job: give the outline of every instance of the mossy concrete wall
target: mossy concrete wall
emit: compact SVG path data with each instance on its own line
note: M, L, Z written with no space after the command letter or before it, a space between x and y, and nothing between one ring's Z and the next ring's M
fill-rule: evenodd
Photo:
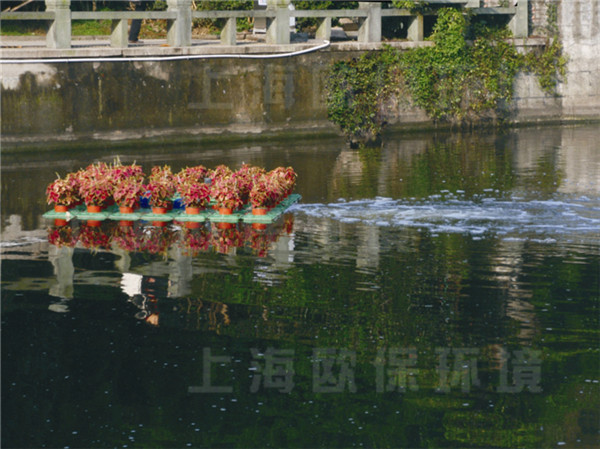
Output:
M135 138L182 132L201 135L229 133L253 133L287 131L319 131L336 132L336 128L327 120L325 104L325 81L328 69L334 61L351 58L361 54L350 45L340 45L323 51L285 59L216 59L162 62L119 62L32 64L3 64L1 77L1 127L3 146L30 140L118 139ZM597 0L575 0L560 3L559 24L563 42L569 61L567 69L567 83L559 85L559 95L555 97L543 94L533 76L522 73L517 79L511 119L516 122L529 122L600 118L600 31L598 26L600 11ZM392 105L389 120L390 124L411 126L430 123L422 111L399 102ZM533 43L530 38L525 45Z
M220 59L165 62L122 62L39 64L7 64L2 67L2 133L4 138L27 138L39 135L52 135L65 139L83 135L112 138L132 133L149 135L173 128L183 128L191 132L208 133L225 131L240 132L259 132L266 129L304 129L329 127L325 112L324 82L329 65L334 59L353 56L347 52L325 52L285 59L261 60Z

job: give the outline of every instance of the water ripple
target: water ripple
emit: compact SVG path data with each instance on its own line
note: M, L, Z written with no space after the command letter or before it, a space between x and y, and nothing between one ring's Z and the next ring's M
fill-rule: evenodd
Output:
M539 200L525 200L519 199L505 200L490 198L470 200L453 199L446 201L431 197L423 201L409 200L398 200L379 197L374 199L339 202L325 205L321 204L300 204L295 206L293 210L311 217L327 218L344 223L360 222L375 226L412 227L427 229L434 233L460 233L475 236L491 233L512 238L522 238L526 236L540 242L550 242L558 236L573 236L600 241L600 205L598 201L587 198Z

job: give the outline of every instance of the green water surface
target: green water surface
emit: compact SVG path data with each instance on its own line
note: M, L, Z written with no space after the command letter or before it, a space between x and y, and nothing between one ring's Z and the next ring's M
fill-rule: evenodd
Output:
M2 164L2 447L398 447L463 447L494 448L600 447L599 431L600 135L596 126L518 129L504 134L453 135L440 133L389 137L380 150L349 150L341 141L252 142L221 147L193 144L159 147L133 146L57 151L4 152ZM59 230L41 216L47 209L43 190L54 178L98 160L110 161L118 154L123 162L139 162L148 172L151 165L171 164L175 172L186 165L255 164L269 168L292 165L299 174L297 189L303 200L264 232L241 224L232 231L219 230L213 222L192 231L172 222L162 229L139 221L128 232L108 220L96 229L76 220ZM129 233L139 246L128 252L115 238ZM73 243L61 247L47 241L54 231ZM237 238L237 247L218 248L214 238ZM205 239L205 246L193 251L186 244L190 238Z

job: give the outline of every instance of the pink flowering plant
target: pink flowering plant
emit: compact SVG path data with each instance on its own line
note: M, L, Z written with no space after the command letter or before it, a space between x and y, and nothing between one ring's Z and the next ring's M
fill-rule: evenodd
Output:
M97 163L88 165L85 169L81 169L75 173L80 185L87 182L94 180L105 180L110 177L110 173L111 169L106 163L102 162L97 162Z
M149 198L150 204L154 207L167 207L171 204L173 195L175 194L175 186L171 181L158 179L159 180L151 181L145 186L145 191L144 195Z
M230 177L233 173L233 171L228 167L224 165L219 165L213 170L208 171L208 176L211 180L211 184L218 180L222 178L226 178Z
M46 191L47 203L72 207L80 203L81 199L79 193L79 182L77 176L72 173L68 173L65 178L61 178L58 175L57 179L48 185Z
M233 175L237 180L241 198L245 205L249 200L249 194L253 186L255 180L263 173L264 173L264 169L257 167L251 166L247 164L243 164L241 168L234 173Z
M297 175L292 167L283 168L285 167L279 167L268 173L275 177L283 188L284 190L284 195L291 194L295 186Z
M178 185L190 181L194 181L199 183L203 183L208 173L208 169L201 165L196 166L183 168L176 176L176 181Z
M145 187L145 191L144 196L149 198L149 202L154 207L168 207L172 202L172 198L176 191L175 181L175 177L172 172L170 166L166 165L162 167L156 166L152 168L149 178L149 182Z
M139 182L143 182L145 175L141 166L135 164L135 162L130 165L122 165L118 158L110 169L110 178L117 184L121 181L128 179L130 180L134 180Z
M110 171L109 165L103 162L99 162L92 164L88 165L85 169L79 171L80 176L84 177L93 178L102 178L108 175Z
M130 178L125 178L119 181L114 189L113 197L116 203L121 207L127 207L136 208L139 204L139 199L145 191L145 187L142 182L142 181L135 177L128 177Z
M185 182L180 183L178 189L184 204L190 207L206 208L210 201L211 188L206 184L198 182L190 179Z
M233 176L216 178L211 185L210 192L211 197L215 200L218 207L221 208L229 208L233 210L239 209L243 204L237 179Z
M89 165L86 169L78 171L75 175L79 182L79 194L81 198L87 205L104 206L111 200L114 189L114 183L111 177L111 171L109 166L103 162Z
M102 178L85 177L80 178L79 193L83 201L88 205L105 206L110 198L112 197L113 191L113 185L106 177Z
M270 174L265 174L256 179L250 192L249 197L251 203L254 208L270 208L276 206L283 198L284 191L285 187L281 183L279 178Z

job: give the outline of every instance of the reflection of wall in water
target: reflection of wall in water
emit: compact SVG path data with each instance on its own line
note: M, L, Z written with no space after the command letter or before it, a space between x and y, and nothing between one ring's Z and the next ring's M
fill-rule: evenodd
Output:
M562 129L556 128L522 130L518 133L511 134L510 138L515 140L513 147L512 156L513 169L518 174L534 172L542 160L552 153L556 152L558 146L560 145Z
M74 289L73 284L75 271L73 261L73 256L74 248L66 247L57 247L53 245L49 245L48 258L52 265L56 276L56 282L50 287L49 292L50 295L63 299L64 298L73 298L73 293Z
M523 260L522 254L527 252L524 241L514 241L500 240L491 262L490 270L494 273L494 281L498 283L498 287L502 292L498 297L504 300L506 316L519 323L519 329L517 337L521 343L532 341L536 333L536 327L537 319L533 305L529 301L533 295L531 285L521 280Z
M560 148L559 155L560 165L565 174L565 180L559 187L558 191L562 193L600 193L600 149L598 146L599 134L597 131L587 130L564 129L561 135Z
M511 138L515 140L513 145L512 160L516 176L525 178L542 174L549 169L553 170L558 184L553 188L559 193L600 193L600 153L596 147L598 136L597 130L593 129L569 128L544 128L524 130L511 134Z
M379 267L380 255L380 231L378 226L359 225L357 231L358 242L357 243L357 249L356 264L357 268L363 268L376 269Z

